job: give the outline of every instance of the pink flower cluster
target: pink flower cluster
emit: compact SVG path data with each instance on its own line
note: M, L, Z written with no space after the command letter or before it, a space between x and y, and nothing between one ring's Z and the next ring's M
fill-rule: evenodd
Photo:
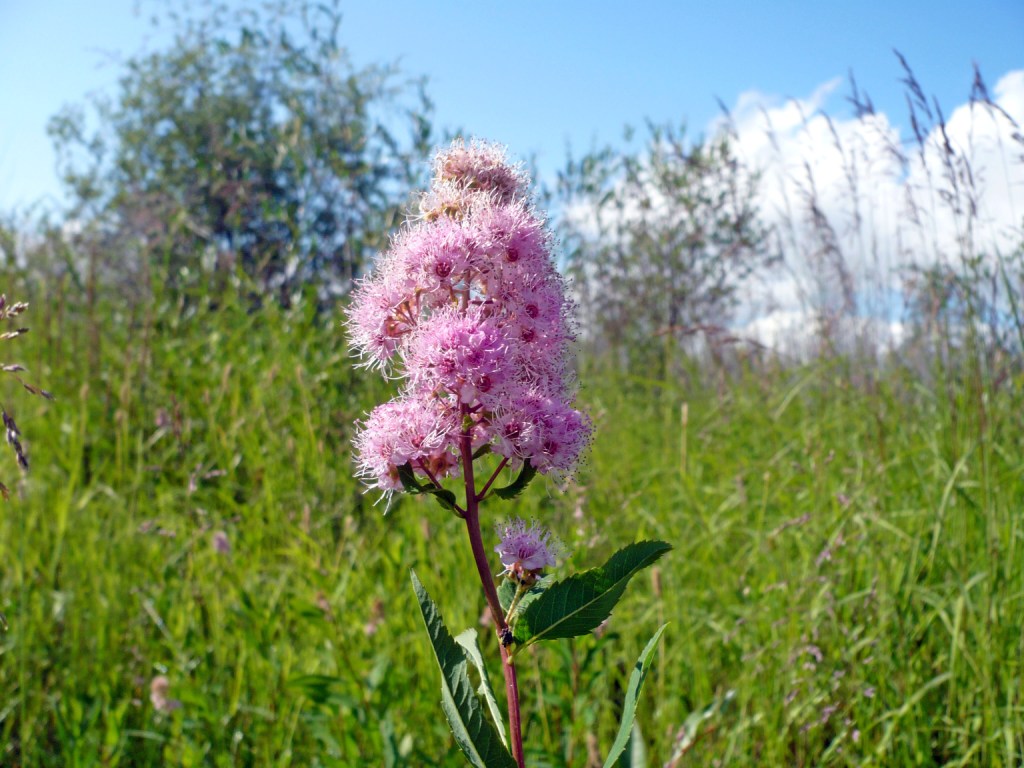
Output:
M407 463L430 482L461 472L460 441L468 433L475 453L486 446L515 466L527 460L542 473L571 471L590 437L590 421L572 405L574 391L568 346L573 337L571 319L573 307L551 257L552 238L529 198L527 175L507 161L500 146L458 141L437 156L431 188L421 199L419 216L396 237L371 274L357 285L346 323L354 347L366 365L400 377L404 383L399 398L377 407L359 427L355 442L360 473L371 487L389 491L401 488L397 469Z

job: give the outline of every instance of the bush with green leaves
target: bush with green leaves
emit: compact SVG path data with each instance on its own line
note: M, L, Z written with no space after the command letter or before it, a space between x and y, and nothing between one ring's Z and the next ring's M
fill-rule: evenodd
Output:
M761 223L755 196L758 177L739 162L726 136L690 142L682 129L650 125L647 143L642 149L617 151L607 148L570 161L559 179L559 193L564 209L561 234L567 245L569 270L580 302L589 345L598 351L614 350L624 355L633 366L665 365L665 343L677 345L696 332L714 332L728 325L742 281L755 270L775 262L766 227Z
M430 143L429 105L418 83L401 81L392 67L354 67L340 41L341 12L336 5L287 0L255 8L214 7L205 18L169 13L173 36L168 47L128 58L114 98L95 98L90 109L67 108L51 120L49 130L57 148L61 175L73 205L68 215L101 252L117 254L113 270L121 274L133 263L154 264L176 283L193 281L203 259L207 268L242 269L262 290L288 302L300 286L315 281L324 296L342 294L367 259L383 245Z

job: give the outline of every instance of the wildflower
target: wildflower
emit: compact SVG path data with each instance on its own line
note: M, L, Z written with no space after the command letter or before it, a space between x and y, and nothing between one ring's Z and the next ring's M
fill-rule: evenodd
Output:
M406 463L414 463L419 467L430 466L439 478L450 474L454 459L445 456L449 446L449 434L454 430L454 422L448 418L439 400L408 398L389 401L375 408L353 440L359 459L359 473L372 486L388 492L402 487L397 470Z
M492 406L497 403L501 384L509 375L508 354L509 343L503 328L494 320L476 309L463 313L451 306L434 315L429 324L423 325L409 343L408 358L409 377L412 387L428 393L444 392L456 396L459 402L470 404L478 401L485 406Z
M554 566L562 551L562 545L549 531L535 522L528 525L521 519L517 518L497 525L500 542L495 548L508 576L519 583L533 583L545 568Z
M499 201L508 202L525 193L526 177L522 170L509 164L506 160L504 151L500 146L473 141L467 146L463 141L455 141L447 152L439 154L435 162L435 180L453 182L459 186L493 195Z
M407 464L428 483L460 472L462 435L469 434L476 456L489 451L505 458L514 466L529 461L540 473L570 473L589 440L591 422L573 406L574 382L570 370L569 344L575 338L570 320L574 308L551 255L552 239L543 220L530 205L524 173L506 161L503 149L478 142L456 142L436 158L431 190L420 203L424 214L396 236L370 276L358 283L345 321L353 347L365 365L391 371L404 382L399 398L374 410L360 426L354 443L360 474L370 487L389 492L401 488L399 469Z
M230 554L231 550L231 544L226 532L222 530L218 530L213 533L212 538L212 543L214 550L220 554L225 555Z
M178 709L182 706L182 702L176 699L169 698L168 694L170 683L167 677L163 675L158 675L151 680L150 687L150 700L155 710L164 714L168 714Z

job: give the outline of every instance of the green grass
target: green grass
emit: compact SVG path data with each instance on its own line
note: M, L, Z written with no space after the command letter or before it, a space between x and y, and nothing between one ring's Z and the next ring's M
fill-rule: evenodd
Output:
M348 446L354 418L388 395L386 385L354 372L336 320L222 303L216 312L163 300L134 312L101 302L91 310L62 282L28 293L30 334L8 344L4 359L22 362L59 399L49 404L7 386L2 399L15 413L35 463L21 487L9 454L1 477L17 492L0 510L0 608L11 626L0 638L0 764L33 766L140 765L463 765L439 711L438 675L410 588L408 569L414 566L453 630L477 625L484 607L460 521L428 500L404 498L386 515L354 483ZM594 566L629 540L658 537L676 546L649 577L635 580L602 637L554 643L522 654L520 670L529 765L582 766L609 747L630 667L657 626L670 621L640 704L639 719L651 766L666 763L686 716L733 691L729 705L703 723L679 765L1018 765L1024 760L1022 498L1021 379L995 388L961 370L942 371L933 388L896 369L863 385L864 371L834 360L788 370L751 372L707 385L583 370L583 396L598 429L589 462L575 483L535 482L514 509L550 524L571 548L571 568ZM165 674L180 709L160 714L148 700L151 679ZM229 555L212 546L217 530L232 542ZM514 511L497 503L484 513L494 518ZM485 654L497 656L486 632Z

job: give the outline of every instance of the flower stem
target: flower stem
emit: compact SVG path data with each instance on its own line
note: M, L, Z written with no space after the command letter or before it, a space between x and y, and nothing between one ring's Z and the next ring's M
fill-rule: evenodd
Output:
M509 459L505 456L502 460L478 495L478 501L482 502L485 498L491 486L500 473L508 463Z
M519 583L514 597L505 616L506 623L510 620L518 607L521 600L528 590L528 589L524 584Z
M512 754L519 768L526 768L523 752L520 709L516 669L507 649L499 639L504 636L508 627L503 614L483 543L479 520L479 502L475 488L471 436L468 430L464 430L461 436L461 450L466 496L465 518L474 559L495 628L498 634L510 723Z

